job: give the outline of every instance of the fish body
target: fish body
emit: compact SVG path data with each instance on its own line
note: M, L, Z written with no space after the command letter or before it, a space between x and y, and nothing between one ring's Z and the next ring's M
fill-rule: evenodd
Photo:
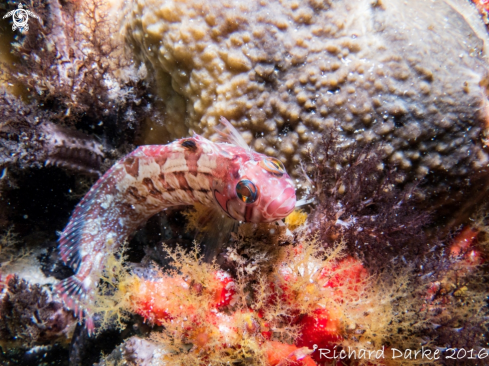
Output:
M56 287L66 307L74 310L79 319L85 318L88 331L92 333L94 329L91 307L96 289L107 254L116 250L126 238L152 216L168 207L199 204L221 211L234 220L249 222L271 222L284 218L294 209L296 201L294 184L278 160L250 150L229 122L222 120L229 132L227 140L238 144L214 143L198 135L176 141L167 145L148 145L140 147L120 160L99 179L76 207L68 224L59 238L59 249L62 260L75 270L75 275L64 280Z

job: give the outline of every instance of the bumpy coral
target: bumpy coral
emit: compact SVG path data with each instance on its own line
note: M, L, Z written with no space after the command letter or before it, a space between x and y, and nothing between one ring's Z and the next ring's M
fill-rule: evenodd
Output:
M365 143L382 141L385 156L406 172L405 181L425 177L437 186L438 192L448 190L442 181L448 174L452 185L463 184L466 176L487 166L488 158L481 141L487 117L486 91L488 68L486 58L487 34L475 10L464 1L368 1L222 1L211 2L196 0L187 2L139 0L130 3L126 25L127 39L158 77L160 94L166 99L165 129L171 137L185 135L189 128L208 136L221 115L229 119L257 151L279 157L296 176L301 175L297 165L319 141L315 137L337 125L346 146L356 141ZM159 127L155 125L147 141L157 141L154 133Z

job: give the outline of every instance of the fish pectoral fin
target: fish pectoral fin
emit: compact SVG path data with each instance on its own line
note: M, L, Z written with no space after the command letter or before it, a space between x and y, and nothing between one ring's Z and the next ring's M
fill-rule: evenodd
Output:
M207 261L211 261L215 256L219 254L222 244L232 231L233 231L237 224L235 220L227 216L220 207L214 206L206 206L197 202L186 215L188 220L187 229L190 230L195 230L197 237L202 240L206 247L204 255Z
M195 230L200 235L222 229L229 226L236 221L227 216L220 207L213 206L207 206L200 203L197 203L185 214L188 221L187 230Z

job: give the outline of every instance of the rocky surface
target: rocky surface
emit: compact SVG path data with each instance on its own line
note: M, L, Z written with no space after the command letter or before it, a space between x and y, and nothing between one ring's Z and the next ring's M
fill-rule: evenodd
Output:
M359 0L344 2L322 1L190 1L183 3L172 1L139 0L131 3L125 23L126 38L158 79L159 92L166 104L163 119L146 130L146 142L164 143L169 139L186 134L191 129L206 136L212 135L219 116L225 116L237 127L255 150L280 158L297 178L300 174L299 164L318 143L318 137L335 128L340 131L345 146L355 143L382 143L386 160L399 166L405 173L401 183L425 178L434 195L449 191L449 187L466 187L466 179L480 172L489 163L483 140L487 114L486 87L489 81L486 49L487 33L475 9L464 1L381 1Z

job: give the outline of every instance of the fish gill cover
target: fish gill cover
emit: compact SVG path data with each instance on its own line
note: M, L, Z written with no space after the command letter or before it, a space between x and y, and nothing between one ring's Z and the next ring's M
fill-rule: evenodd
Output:
M0 290L0 359L4 365L70 364L77 365L235 365L482 364L487 363L487 231L487 31L475 8L466 1L215 1L129 1L122 5L95 0L32 0L21 3L40 18L29 18L29 30L12 30L12 18L2 20L0 120ZM153 195L165 194L156 179L144 180L143 167L123 158L137 146L151 144L165 145L180 137L187 168L210 169L209 182L219 193L226 189L242 202L232 210L216 196L190 207L171 207L146 221L124 222L123 211L107 226L85 226L89 220L80 221L84 234L101 229L107 245L98 249L100 265L93 280L84 284L92 293L93 334L88 336L83 313L68 310L62 281L75 274L63 261L56 244L74 209L99 178L121 157L128 175L141 176L141 185L127 191L130 200L154 200ZM192 130L216 142L223 131L216 126L223 116L239 131L226 138L252 157L255 151L269 157L250 161L268 177L282 176L287 172L295 179L298 208L283 220L270 223L241 223L221 216L235 216L260 200L266 188L251 176L241 177L229 187L217 184L212 174L230 174L222 164L215 165L191 134ZM182 198L197 194L187 173L165 178L172 195ZM130 211L133 207L101 195L100 212L114 203ZM182 169L181 159L174 155L161 166ZM0 6L6 14L19 8L19 2L9 1ZM118 225L128 231L129 238L117 237ZM483 15L488 4L475 2ZM114 189L118 182L110 179L107 189ZM83 258L97 252L76 252ZM197 150L204 160L192 159Z

